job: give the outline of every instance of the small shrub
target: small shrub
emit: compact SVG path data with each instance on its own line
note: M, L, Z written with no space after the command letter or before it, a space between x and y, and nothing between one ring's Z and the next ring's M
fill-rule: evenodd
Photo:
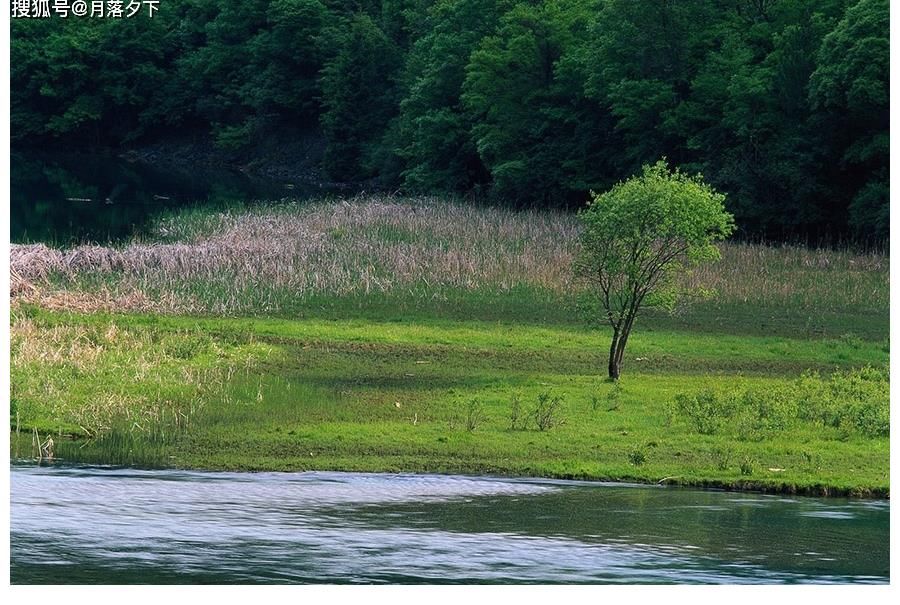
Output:
M607 411L613 411L619 408L623 390L621 383L617 381L607 395Z
M465 415L465 426L467 431L474 432L481 421L483 417L483 405L477 398L473 398L466 404Z
M889 436L890 403L889 398L889 378L887 372L871 367L865 367L847 372L835 372L825 381L816 373L805 373L796 383L799 417L839 429L846 438L852 433L859 433L869 437Z
M748 391L744 396L744 402L752 401L753 408L757 421L762 429L768 431L781 431L787 428L791 421L797 414L795 390L789 387L782 389L770 389L763 392L758 392L751 396Z
M732 452L728 449L720 449L713 452L713 457L716 464L716 468L720 471L725 471L729 469Z
M740 465L740 470L742 475L747 476L752 475L754 471L755 461L751 457L747 456L742 461Z
M628 455L630 463L636 466L642 466L646 461L646 456L644 452L640 450L633 450Z
M866 367L845 372L835 372L825 379L815 372L806 372L798 379L785 385L747 388L740 391L725 392L706 389L694 394L677 394L667 409L666 427L678 416L686 417L700 434L713 434L720 430L728 420L742 440L761 440L786 429L799 420L811 421L837 430L838 438L845 440L856 434L872 437L887 437L890 430L889 376L886 370Z
M677 402L674 400L668 400L664 405L665 418L664 423L664 427L671 427L675 421L679 413L679 408ZM677 400L677 394L676 397Z
M531 415L539 431L545 431L564 424L565 420L561 416L562 398L558 396L552 397L549 391L539 394L537 404Z
M829 388L832 400L844 404L842 418L843 423L868 437L888 436L890 431L890 405L889 380L887 372L870 367L866 367L854 371L832 374L829 381Z
M770 388L763 390L747 390L735 396L734 408L739 410L738 431L741 438L757 440L764 438L775 432L783 431L797 415L797 404L796 389L792 387L774 389Z
M693 395L680 393L675 396L675 411L688 417L696 430L702 434L713 434L718 431L724 420L731 417L733 412L732 399L722 396L710 389L705 389Z
M808 467L812 467L816 466L816 460L817 460L815 455L809 452L804 450L804 451L800 452L804 462Z
M886 399L882 401L876 400L858 403L849 408L846 416L847 422L857 431L869 437L888 436L890 432L889 403Z

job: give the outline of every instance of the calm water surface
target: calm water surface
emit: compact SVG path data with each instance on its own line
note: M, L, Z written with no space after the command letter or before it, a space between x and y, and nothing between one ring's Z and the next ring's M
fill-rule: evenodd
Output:
M262 201L321 196L330 192L312 184L284 180L253 178L238 171L194 166L168 166L164 168L125 160L114 156L75 153L63 154L14 153L11 157L11 225L10 240L14 243L43 242L66 246L89 242L120 241L141 233L153 218L163 212L190 206L219 207L241 206Z
M886 583L889 578L889 507L888 502L772 496L613 484L452 476L327 473L227 473L128 470L85 467L42 467L14 465L11 469L11 578L13 583L478 583Z

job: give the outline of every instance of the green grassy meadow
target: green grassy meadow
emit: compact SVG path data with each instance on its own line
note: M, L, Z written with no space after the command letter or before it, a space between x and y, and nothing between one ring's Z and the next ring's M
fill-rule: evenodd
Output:
M12 456L33 458L50 437L54 458L93 463L241 470L332 470L474 473L634 481L823 494L886 496L889 491L887 416L888 259L880 254L726 243L720 264L690 278L713 284L720 294L672 316L649 312L634 329L619 385L604 380L609 331L591 328L575 312L568 272L574 216L428 205L364 205L328 205L166 217L156 226L165 231L121 247L49 252L35 248L13 254L14 295L11 322Z

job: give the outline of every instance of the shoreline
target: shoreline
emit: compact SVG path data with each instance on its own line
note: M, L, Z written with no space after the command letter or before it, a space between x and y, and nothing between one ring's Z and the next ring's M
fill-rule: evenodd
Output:
M376 466L369 470L347 470L341 467L310 467L294 469L272 468L240 468L191 466L135 466L97 463L89 464L58 459L40 462L34 458L11 458L10 467L31 467L102 468L113 470L125 469L147 471L186 471L202 473L282 473L286 474L309 473L338 473L368 475L402 475L448 477L467 477L483 479L542 481L560 481L608 485L613 487L668 488L692 490L755 493L769 495L788 495L815 498L841 498L865 500L890 500L890 488L851 488L825 485L801 486L755 481L730 482L707 479L680 481L678 477L665 477L658 481L648 480L635 477L612 477L565 474L532 475L512 473L490 472L479 473L471 467L462 467L458 470L449 469L441 471L415 470L377 470Z
M87 150L72 150L72 146L61 143L53 143L43 146L18 145L13 148L12 153L38 157L62 157L85 155L118 158L130 164L140 164L151 168L189 174L194 170L222 169L244 175L250 178L277 183L288 181L301 186L315 187L327 191L342 192L377 189L375 182L340 182L329 179L321 169L321 161L324 150L324 140L319 132L311 131L288 131L278 133L260 142L236 149L226 149L216 146L209 134L199 133L168 136L131 145L101 146Z

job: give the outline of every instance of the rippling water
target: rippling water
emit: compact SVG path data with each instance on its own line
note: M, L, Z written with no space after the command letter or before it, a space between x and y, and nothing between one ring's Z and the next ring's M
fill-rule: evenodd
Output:
M331 473L227 473L125 470L100 468L12 466L11 471L11 579L13 583L457 583L674 583L772 583L827 582L886 583L889 578L889 506L887 502L784 497L616 484L450 476Z

